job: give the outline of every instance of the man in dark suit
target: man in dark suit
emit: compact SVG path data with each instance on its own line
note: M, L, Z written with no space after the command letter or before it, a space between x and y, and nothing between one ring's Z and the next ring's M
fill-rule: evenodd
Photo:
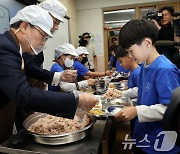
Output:
M0 35L0 99L0 125L3 127L0 127L0 142L2 142L9 137L13 124L15 110L16 106L23 109L27 111L33 111L42 112L50 114L69 118L73 118L76 111L77 107L81 108L84 110L90 110L95 104L97 100L92 96L86 94L68 93L59 93L47 91L44 91L38 88L31 88L28 83L25 75L22 70L22 53L26 52L32 55L43 47L48 37L52 37L51 30L53 26L53 21L51 17L48 12L36 5L30 5L17 12L16 16L11 19L10 24L10 30ZM6 112L9 111L10 113ZM6 137L3 136L6 135Z
M43 69L44 56L43 51L40 51L34 55L31 55L27 53L23 53L23 57L25 66L25 73L28 78L29 84L30 82L31 87L38 87L42 89L45 89L46 87L44 83L42 82L44 82L50 85L57 86L63 79L59 76L64 75L61 73L67 73L66 71L64 72L51 72L47 70ZM67 11L67 10L63 4L60 1L56 0L47 0L40 3L39 6L47 11L51 16L53 20L53 28L51 29L51 33L53 33L58 29L60 22L63 22L64 17ZM73 74L74 72L72 71L68 71L69 75L71 76L75 75ZM64 77L64 80L67 82L72 82L66 77Z

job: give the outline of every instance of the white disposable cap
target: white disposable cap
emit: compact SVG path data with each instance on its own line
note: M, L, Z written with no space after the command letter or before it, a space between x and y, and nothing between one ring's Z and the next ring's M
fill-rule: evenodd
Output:
M10 24L11 25L19 21L24 21L30 23L31 25L38 26L40 28L47 34L51 37L52 37L51 28L52 30L53 25L53 21L51 17L47 11L36 5L29 5L31 6L27 6L17 12L17 13L12 19L11 17Z
M54 17L59 20L63 22L64 17L67 11L66 7L58 0L47 0L42 2L38 5L47 11Z
M81 46L77 48L76 51L78 55L78 56L82 54L84 54L88 55L90 53L88 52L86 47Z
M55 60L59 58L62 54L68 54L76 57L79 55L77 55L75 47L71 44L70 43L66 43L62 45L61 45L55 49L54 58Z

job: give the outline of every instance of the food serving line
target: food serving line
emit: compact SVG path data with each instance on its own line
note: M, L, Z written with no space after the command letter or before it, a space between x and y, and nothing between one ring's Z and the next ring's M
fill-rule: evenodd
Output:
M97 117L97 118L94 122L92 127L87 126L88 129L86 130L81 131L76 134L69 133L68 138L68 142L62 142L66 140L66 139L64 135L63 138L54 138L54 136L49 138L44 137L40 138L31 134L28 134L23 131L20 135L16 134L17 138L13 136L2 144L0 146L0 152L16 154L22 153L25 154L35 154L44 153L42 154L50 153L57 154L61 153L61 154L65 153L72 154L76 153L81 154L99 154L97 153L107 154L109 150L110 147L108 147L109 142L111 142L115 140L115 135L116 129L115 131L114 121L115 121L113 116L107 116L106 114L103 116ZM56 140L61 143L52 145L54 144L52 143L57 141ZM46 142L51 144L39 144L42 143L47 143ZM108 103L104 104L107 108ZM125 101L122 98L121 101ZM116 104L115 104L115 106L120 106ZM84 138L82 139L79 138Z

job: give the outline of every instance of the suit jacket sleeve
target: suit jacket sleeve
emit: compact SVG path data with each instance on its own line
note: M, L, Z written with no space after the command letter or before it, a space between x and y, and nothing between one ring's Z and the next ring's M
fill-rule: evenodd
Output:
M76 100L74 96L74 94L68 93L59 93L47 91L43 91L37 88L31 88L26 80L26 76L24 74L21 69L21 57L16 47L12 44L6 40L4 42L1 38L0 47L0 96L3 96L4 99L0 99L0 104L8 103L6 102L9 101L15 101L19 107L24 108L22 109L27 110L41 112L50 114L69 118L73 118L76 111L77 106L78 102Z
M36 63L36 59L35 59L36 57L32 55L30 55L27 53L23 53L24 65L25 73L27 77L29 77L37 79L44 82L48 84L51 84L54 76L54 72L51 72L38 66Z

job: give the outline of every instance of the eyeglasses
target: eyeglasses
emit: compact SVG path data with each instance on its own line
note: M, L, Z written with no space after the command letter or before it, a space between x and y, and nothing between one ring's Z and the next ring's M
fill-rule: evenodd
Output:
M47 34L42 34L44 33L40 30L39 29L39 28L35 27L37 26L32 26L38 31L39 31L39 32L41 35L43 40L45 41L49 38Z

